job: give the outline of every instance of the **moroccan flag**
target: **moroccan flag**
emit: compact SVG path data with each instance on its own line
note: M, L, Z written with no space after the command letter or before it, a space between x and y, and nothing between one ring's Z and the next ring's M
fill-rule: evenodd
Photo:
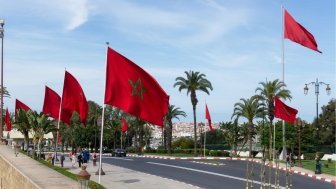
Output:
M16 116L17 110L20 109L27 111L32 109L29 108L29 107L17 99L16 98L15 107L15 118Z
M79 83L78 82L69 72L65 71L65 76L63 90L62 98L61 113L61 120L66 123L70 125L70 119L74 110L78 113L82 123L84 123L84 125L88 114L88 104L84 93Z
M6 127L6 131L11 131L12 127L10 116L8 109L6 109L5 121Z
M106 86L105 91L105 98L104 103L114 106L128 113L158 126L163 126L163 119L168 110L169 97L154 78L140 67L119 53L108 47L107 52Z
M45 88L45 95L43 108L42 112L45 114L49 115L53 118L55 119L59 119L59 110L61 101L61 97L54 91L48 87L46 85Z
M210 114L206 103L205 110L205 117L208 121L208 123L210 131L214 130L213 129L211 123L211 119Z
M283 120L289 123L295 123L296 119L296 115L298 112L299 111L295 109L288 106L282 102L279 98L275 96L274 98L275 104L275 109L274 116Z
M318 50L318 46L315 40L313 35L300 24L285 10L284 17L284 38L286 38L301 45L316 51L322 53L322 52Z
M122 121L121 130L124 134L128 129L128 125L125 119L123 118L120 120Z

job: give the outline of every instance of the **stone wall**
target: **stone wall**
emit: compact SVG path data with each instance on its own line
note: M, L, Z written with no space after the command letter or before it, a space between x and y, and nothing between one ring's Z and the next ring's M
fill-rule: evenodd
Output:
M8 161L3 157L0 154L0 189L38 189L40 188L30 181L30 179L25 176L21 171L16 168Z

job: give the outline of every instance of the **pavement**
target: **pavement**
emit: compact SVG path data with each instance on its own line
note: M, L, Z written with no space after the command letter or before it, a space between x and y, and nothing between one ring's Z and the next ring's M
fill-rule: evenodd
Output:
M109 164L103 164L102 169L105 173L105 175L101 175L100 182L105 188L110 189L114 188L123 189L155 189L159 188L172 189L182 188L184 189L199 188L189 184L169 179L132 170ZM27 177L28 177L40 188L54 189L59 188L78 188L77 181L72 180L53 170L43 165L23 154L20 154L16 157L12 148L4 145L0 145L0 155L11 163ZM293 173L304 175L312 178L322 180L336 184L336 177L328 174L321 174L315 175L314 172L296 166L292 168ZM208 157L190 157L186 158L162 156L151 156L147 155L141 156L129 154L132 157L138 157L155 158L177 160L186 159L190 160L207 159L246 160L243 158L230 158ZM98 161L97 166L93 166L93 162L91 161L85 165L87 166L86 170L91 174L91 179L98 183L100 178L95 174L98 170ZM76 174L80 172L81 168L79 168L77 162L74 167L67 155L63 168L67 168L71 172ZM285 168L285 164L280 164L281 169ZM59 161L56 162L56 166L61 166Z

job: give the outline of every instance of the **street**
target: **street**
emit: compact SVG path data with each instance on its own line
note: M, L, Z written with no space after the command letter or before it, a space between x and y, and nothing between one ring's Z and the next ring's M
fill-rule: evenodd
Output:
M103 158L103 163L107 163L126 168L158 176L183 182L197 187L211 189L235 188L240 189L246 187L245 169L246 171L246 161L234 160L170 160L149 158L129 157L124 158L105 156ZM329 183L296 174L292 174L292 180L293 188L316 189L314 188L334 189L334 184ZM253 163L254 167L254 179L253 183L254 188L260 188L260 165L257 163ZM280 171L280 188L285 188L286 184L285 171ZM274 169L272 169L272 181L271 183L274 187ZM266 181L268 181L267 173L268 167L266 169Z

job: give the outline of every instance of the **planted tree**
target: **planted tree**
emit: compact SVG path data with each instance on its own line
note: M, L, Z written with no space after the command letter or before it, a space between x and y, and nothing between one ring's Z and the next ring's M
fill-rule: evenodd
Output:
M178 77L174 80L176 81L174 85L174 87L178 87L179 91L186 90L188 96L190 93L190 97L193 109L194 127L194 155L197 156L197 139L196 120L196 106L198 102L197 96L196 95L196 91L201 91L206 93L209 94L209 90L213 90L211 82L206 79L206 75L199 72L189 71L190 72L185 71L186 77Z

